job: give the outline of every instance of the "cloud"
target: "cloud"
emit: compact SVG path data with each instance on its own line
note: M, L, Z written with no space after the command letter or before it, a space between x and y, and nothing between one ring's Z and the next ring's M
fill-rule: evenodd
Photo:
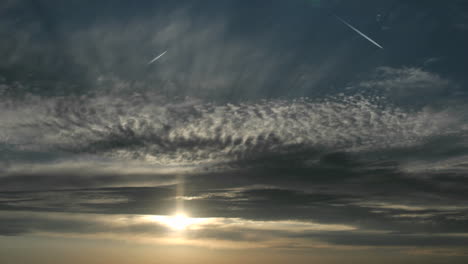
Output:
M215 240L224 239L219 247L236 248L275 247L279 248L336 247L368 247L374 244L380 247L397 246L399 242L406 250L425 246L438 247L444 244L454 249L466 241L458 236L467 232L466 189L463 162L465 151L460 143L465 141L465 115L456 105L440 108L409 109L397 106L379 97L367 96L339 96L326 99L267 100L238 103L210 103L192 98L168 101L156 92L130 95L118 94L51 97L32 95L21 98L4 97L0 103L1 150L6 166L2 168L0 179L0 211L21 214L45 214L63 212L72 215L99 214L104 221L111 221L116 214L135 218L150 214L168 217L182 204L187 213L198 218L219 219L198 230L188 230L186 240L159 240L155 243L208 246ZM168 230L163 223L155 232L152 226L138 225L128 227L129 233L119 226L114 229L91 223L92 228L80 232L81 224L67 218L58 223L40 218L36 224L14 220L11 216L4 223L14 223L2 231L6 236L35 233L64 236L81 234L95 238L125 239L129 237L152 243L156 242L146 235ZM426 243L427 238L435 234L443 238L441 243ZM56 231L49 226L64 226Z
M115 215L21 212L13 212L3 211L0 215L0 235L7 236L26 234L45 237L50 236L102 239L124 240L128 242L171 245L182 245L200 247L236 249L241 248L287 248L291 249L334 248L342 246L356 249L361 247L365 249L376 247L391 247L405 251L433 247L437 255L437 248L441 246L456 255L467 254L464 250L459 250L466 242L468 238L466 234L438 234L436 239L428 239L434 238L434 234L423 233L405 234L386 232L357 230L354 226L319 224L309 221L256 221L237 218L191 218L184 230L176 230L172 228L172 220L170 216L147 215Z
M190 234L194 240L200 239L204 241L224 237L231 243L261 241L268 241L267 245L282 245L302 239L279 228L289 221L313 223L317 226L303 246L314 243L366 247L374 241L381 246L391 246L401 241L404 246L422 246L429 233L448 236L445 241L454 247L459 243L451 236L466 232L467 210L461 205L466 202L463 172L464 148L459 147L465 136L465 115L455 106L438 109L414 109L400 108L380 97L364 96L341 96L325 99L268 100L238 103L211 103L191 98L167 101L164 96L154 93L135 94L131 96L118 94L52 97L29 95L22 99L5 97L0 104L2 151L8 166L2 169L0 180L0 209L4 211L27 212L54 212L106 214L110 217L117 214L144 215L150 212L156 215L171 215L180 201L191 215L202 218L242 219L255 222L247 228L219 226ZM351 227L362 233L375 232L370 236L355 233L333 236L330 225L334 227ZM275 222L273 243L260 226L266 222ZM15 227L4 234L22 233ZM427 171L414 169L431 163ZM178 186L184 186L184 194L177 194ZM454 171L458 174L450 177L442 173ZM353 235L360 237L355 244L350 242ZM392 238L388 243L380 242L387 236ZM445 169L437 172L437 164Z
M446 76L423 68L395 66L378 67L371 75L355 81L347 91L338 85L378 65L385 65L377 54L369 54L335 38L337 32L326 30L317 40L314 26L323 28L323 21L304 13L310 23L271 13L274 20L264 20L266 9L239 18L231 12L239 3L207 8L202 4L182 7L162 1L138 4L145 12L119 12L124 2L114 3L98 15L102 2L95 3L91 12L78 12L88 6L79 1L33 1L3 1L0 5L0 54L4 58L0 63L0 236L81 237L161 244L227 248L266 248L307 250L312 248L400 250L410 252L464 255L468 230L466 148L467 115L464 100L454 98L462 87ZM172 216L178 209L193 217L184 232L173 231ZM146 62L164 50L168 53L149 67ZM14 15L2 15L5 8L14 9ZM400 28L393 17L392 28ZM281 2L260 5L286 5ZM89 16L78 20L75 14Z
M26 4L16 7L24 14L17 18L4 16L0 33L7 40L0 45L0 52L5 58L0 64L10 83L17 82L22 83L26 91L38 94L54 95L93 93L97 92L108 93L123 92L127 93L153 91L172 97L194 96L219 101L236 101L248 98L263 98L280 93L278 83L294 85L299 89L312 86L321 76L311 76L304 71L305 65L294 51L278 47L280 43L288 44L286 39L278 40L275 31L265 29L264 34L247 36L232 34L232 27L224 9L210 15L200 15L195 7L188 6L175 8L166 3L151 4L143 2L142 6L156 5L158 11L135 17L129 14L116 17L103 15L98 18L94 17L85 23L75 23L73 19L62 21L61 14L67 14L73 18L74 9L86 8L86 4L72 3L67 7L57 3L53 5L47 2L40 1L32 5ZM147 62L156 55L166 50L168 54L156 64L148 66ZM15 95L23 94L17 88L8 92Z
M412 67L395 68L389 67L380 67L375 70L372 78L363 81L358 84L356 88L363 89L368 92L382 95L400 104L411 104L426 105L441 97L444 98L448 95L452 95L456 93L458 88L455 84L437 74L426 71L420 68ZM418 97L417 103L413 100Z
M149 243L171 243L193 245L210 245L210 247L244 247L242 243L256 241L255 237L268 243L262 247L268 247L277 243L282 244L287 237L280 234L296 234L306 231L327 231L340 231L353 230L352 226L324 225L311 222L285 221L255 221L236 218L192 218L184 231L173 229L173 220L171 216L148 215L116 215L55 213L21 212L13 212L3 211L0 215L0 235L7 236L26 234L70 236L72 237L89 236L105 238L139 240ZM220 244L210 244L214 238ZM268 235L271 231L275 235Z
M125 98L118 96L45 98L33 96L22 101L6 100L0 103L2 124L1 138L4 144L26 151L97 155L126 160L138 160L161 165L183 165L225 162L240 159L255 159L263 156L308 151L353 151L405 147L419 144L429 138L464 130L459 116L453 115L451 110L425 110L408 112L389 106L383 106L373 99L355 96L324 100L297 99L292 101L278 100L237 104L208 104L189 99L174 103L164 103L160 96L148 94Z

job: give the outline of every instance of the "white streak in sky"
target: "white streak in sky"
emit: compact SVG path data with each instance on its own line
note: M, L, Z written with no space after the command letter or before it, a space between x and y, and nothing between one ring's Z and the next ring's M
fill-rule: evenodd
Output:
M363 33L351 25L341 18L335 15L336 18L349 27L356 32L369 41L378 47L382 49L383 49L383 47L369 37L367 36Z
M148 65L151 64L160 58L164 55L166 54L167 50L165 51L161 54L156 57L148 63Z

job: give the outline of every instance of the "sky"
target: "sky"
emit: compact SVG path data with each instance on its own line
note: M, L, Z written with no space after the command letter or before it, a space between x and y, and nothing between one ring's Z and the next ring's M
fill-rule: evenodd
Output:
M459 0L446 1L360 0L270 0L140 1L120 0L2 0L0 10L0 263L65 263L143 263L345 263L468 263L468 78L465 71L468 65L468 1Z

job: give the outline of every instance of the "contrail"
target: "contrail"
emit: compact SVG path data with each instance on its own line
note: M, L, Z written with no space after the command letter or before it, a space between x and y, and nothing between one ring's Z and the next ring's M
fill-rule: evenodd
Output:
M151 64L160 58L164 55L166 55L164 54L168 51L167 50L165 51L161 54L156 57L148 63L148 65Z
M366 39L378 47L382 49L384 49L383 47L369 37L367 36L363 33L348 23L347 22L336 15L334 16L341 21L343 23L359 34Z

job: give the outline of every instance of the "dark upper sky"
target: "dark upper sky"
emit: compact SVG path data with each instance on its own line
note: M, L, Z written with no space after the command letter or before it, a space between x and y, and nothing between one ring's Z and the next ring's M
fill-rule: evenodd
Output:
M247 263L260 256L263 262L280 263L286 259L301 262L340 263L348 259L372 262L394 259L406 263L464 263L468 254L468 184L467 89L468 1L342 1L338 0L252 1L110 1L8 0L0 4L0 245L11 245L7 251L0 248L0 261L29 262L15 252L24 247L40 260L39 243L63 244L61 261L73 260L68 250L82 247L81 239L103 249L88 256L110 257L109 248L102 240L129 242L122 250L134 253L145 245L184 251L191 256L209 254L210 259L194 258L193 263L216 263L228 257ZM338 16L384 47L379 48L339 21ZM174 263L188 261L160 253ZM190 218L171 217L176 211L183 212ZM152 64L147 63L166 50L166 54ZM54 242L51 237L63 239L65 243ZM50 259L39 263L58 263ZM152 263L138 257L140 263ZM127 263L123 258L112 262Z

